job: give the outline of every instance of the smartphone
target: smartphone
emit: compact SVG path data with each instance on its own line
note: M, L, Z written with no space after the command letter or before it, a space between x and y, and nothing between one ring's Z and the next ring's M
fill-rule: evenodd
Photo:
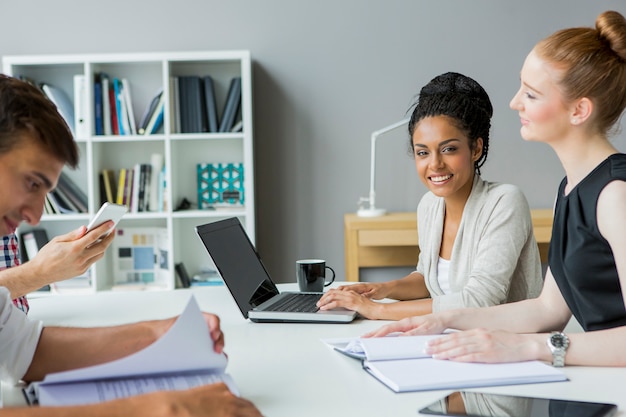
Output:
M419 410L420 414L444 416L487 417L597 417L613 416L617 411L617 406L613 404L546 398L515 396L465 391L456 391L428 406Z
M96 214L89 223L87 227L87 232L88 232L109 220L113 221L115 226L127 211L127 207L125 205L121 205L105 202L101 207ZM112 227L108 232L99 237L101 239L108 235L112 229Z

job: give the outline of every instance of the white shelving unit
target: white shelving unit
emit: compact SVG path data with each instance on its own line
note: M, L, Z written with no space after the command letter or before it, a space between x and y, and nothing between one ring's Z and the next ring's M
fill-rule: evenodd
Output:
M132 168L136 163L149 163L152 153L162 153L166 169L166 191L167 209L162 212L127 213L117 227L165 227L169 237L166 260L169 272L163 282L154 282L154 288L173 289L176 285L175 263L183 262L190 275L213 264L194 231L194 226L229 217L238 217L244 225L252 241L255 242L255 210L251 75L251 63L249 51L209 51L197 52L67 55L3 56L3 73L14 76L25 76L38 82L46 82L64 90L70 99L74 97L73 77L77 74L86 74L88 111L87 124L90 136L76 138L81 154L80 168L73 171L66 168L66 172L88 196L89 213L81 214L44 215L40 226L46 229L50 238L86 224L100 206L99 174L104 169ZM241 76L241 109L242 131L235 133L175 133L171 102L173 95L170 86L170 77L207 74L213 78L218 111L222 112L231 78ZM138 119L158 89L163 88L166 100L163 129L153 135L115 136L95 135L94 98L94 75L103 71L111 77L126 78L130 82L134 115ZM244 163L244 207L207 210L198 210L194 204L190 210L174 211L183 198L197 203L197 163L233 162ZM109 290L114 286L112 250L108 250L105 258L95 264L90 271L93 291Z

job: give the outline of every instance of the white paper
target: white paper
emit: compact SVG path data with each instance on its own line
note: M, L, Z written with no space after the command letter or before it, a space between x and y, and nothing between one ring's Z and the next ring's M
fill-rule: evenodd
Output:
M441 337L443 335L399 336L392 335L390 336L375 338L352 338L330 339L323 339L324 342L340 352L352 357L360 359L366 359L372 361L431 357L425 352L427 341Z
M205 321L196 301L192 296L186 308L165 335L149 346L140 351L126 357L100 365L47 375L37 386L40 405L52 405L45 401L51 400L57 405L90 403L97 402L123 394L132 395L133 390L155 390L162 384L186 388L195 380L195 385L201 385L203 378L215 377L227 383L233 392L237 394L235 384L224 373L227 363L227 359L224 353L218 354L213 349L214 344L211 338ZM54 400L50 397L54 393Z

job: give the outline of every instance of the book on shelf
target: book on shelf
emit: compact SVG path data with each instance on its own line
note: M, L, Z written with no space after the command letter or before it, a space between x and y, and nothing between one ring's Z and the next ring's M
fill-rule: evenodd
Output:
M567 381L567 377L562 371L539 361L531 361L512 363L471 363L434 359L424 353L425 344L434 336L411 336L412 340L405 341L408 337L390 337L381 337L375 342L366 342L370 344L361 344L361 350L357 347L349 347L336 339L325 340L325 343L344 354L362 359L362 365L364 370L395 392L405 392L453 389L549 382ZM408 352L412 347L418 351L413 359Z
M242 81L241 77L235 77L231 79L223 112L221 118L219 132L229 132L232 128L235 122L235 119L239 111L241 102L241 83Z
M88 200L86 195L64 171L62 171L59 178L57 186L57 190L61 192L65 198L65 199L69 200L72 206L77 208L78 212L84 213L88 213Z
M103 135L113 135L112 124L112 120L110 98L110 79L106 73L100 72L99 77L102 93L102 119Z
M226 371L228 360L224 353L216 353L202 313L193 295L192 295L182 313L164 335L147 347L126 357L102 364L70 371L48 374L41 382L33 383L25 388L25 395L31 401L36 398L41 406L55 406L89 404L161 390L164 385L174 390L183 389L220 382L224 382L235 395L239 395L235 382Z
M66 122L73 134L75 134L75 130L74 107L68 95L61 89L48 83L45 82L40 84L40 87L44 93L56 106L60 114Z
M75 130L74 130L76 138L83 139L87 138L89 136L88 121L87 84L85 74L77 74L73 76L74 96L74 101L75 115L74 119L75 123Z
M120 205L124 205L125 203L126 180L127 169L123 168L122 167L119 171L118 180L116 200L116 203Z
M47 192L47 196L52 206L54 214L75 214L80 212L77 207L73 206L69 200L57 189Z
M21 260L24 263L34 258L42 247L49 242L49 240L46 229L40 228L34 228L34 229L21 233L19 237Z
M123 200L124 202L123 204L130 208L132 203L132 198L134 179L134 169L128 168L127 170L126 168L125 185Z
M161 87L156 94L152 98L149 103L146 107L144 111L137 127L137 134L149 134L153 132L151 132L146 130L153 116L160 110L158 108L164 98L163 90Z
M100 192L104 191L103 198L101 204L108 202L115 203L117 199L117 186L115 174L114 170L107 169L103 169L100 174L102 181L103 190Z
M109 98L109 104L111 124L111 131L113 135L120 135L118 116L117 105L117 101L113 81L105 83L108 84Z
M139 133L143 133L144 135L148 135L156 133L160 128L163 124L164 111L165 101L165 96L161 95L154 111L151 116L148 120L146 125L142 132L140 131Z
M205 105L203 94L203 80L198 76L179 76L181 128L181 133L198 133L207 131L207 127Z
M122 82L119 78L113 78L113 88L115 100L115 104L118 130L120 135L126 135L130 134L130 127L128 119L126 115L127 113L123 91L123 87Z
M124 116L128 121L128 128L129 126L128 134L133 135L137 135L137 130L133 107L131 94L130 83L127 78L122 78L122 88L125 110Z
M172 124L173 132L179 133L181 132L180 111L180 81L178 76L171 76L170 79L170 89L171 93L170 108L170 112L172 116Z
M204 107L206 110L206 116L207 122L208 132L214 133L219 131L218 110L217 112L216 98L214 84L212 77L207 75L203 77L204 97Z
M153 153L151 156L151 166L150 187L147 211L163 211L161 206L159 203L159 195L161 192L160 188L162 184L160 180L160 176L164 165L163 162L163 155L159 153Z
M133 167L133 182L130 212L142 212L146 211L146 190L150 188L149 182L151 175L151 164L139 163ZM149 190L148 192L148 199L149 197Z
M94 76L94 82L93 86L94 94L93 98L94 100L94 125L95 135L104 135L103 104L103 97L102 82L100 73L96 73Z

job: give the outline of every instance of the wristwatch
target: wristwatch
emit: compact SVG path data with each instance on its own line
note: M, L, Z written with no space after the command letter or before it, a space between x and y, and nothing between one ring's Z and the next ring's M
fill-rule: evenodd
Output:
M563 367L565 362L565 356L567 349L569 345L569 339L567 335L561 332L552 332L547 340L547 345L552 353L553 359L552 363L554 367Z

